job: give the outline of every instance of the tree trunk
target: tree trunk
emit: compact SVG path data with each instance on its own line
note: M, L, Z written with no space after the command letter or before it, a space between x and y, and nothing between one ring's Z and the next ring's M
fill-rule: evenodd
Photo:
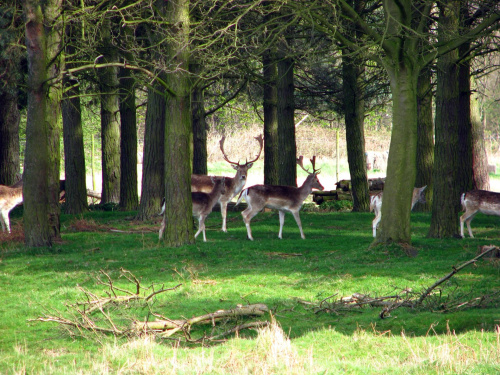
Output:
M277 62L278 70L278 78L277 91L278 99L277 103L278 125L279 168L279 185L297 186L296 146L295 133L294 112L295 108L294 99L294 63L292 58L283 57Z
M471 101L471 122L472 128L473 150L473 180L472 189L490 190L490 184L488 166L488 160L485 143L484 128L483 124L481 120L480 111L476 92L473 93Z
M69 80L65 78L64 81L66 89L62 106L63 132L65 160L65 194L66 200L65 209L65 213L70 214L80 214L88 210L86 183L86 173L82 122L81 113L80 92L77 80Z
M274 52L268 48L263 55L263 101L264 123L264 184L275 185L279 185L279 167L278 138L277 93L277 65L275 59Z
M118 79L117 75L118 69L115 67L108 67L99 70L101 101L101 136L102 158L102 195L101 204L112 202L118 203L120 198L120 136ZM118 62L118 54L115 46L113 46L111 39L111 25L109 20L105 20L101 30L102 34L101 63L114 63Z
M414 208L424 212L429 212L431 207L432 197L432 177L434 154L434 129L432 109L432 105L433 97L431 81L431 70L427 67L423 69L418 78L417 91L417 121L418 125L417 132L417 137L416 176L415 187L427 186L425 191L427 204L420 204Z
M174 0L167 3L166 12L167 24L176 26L171 28L171 38L167 40L167 55L176 69L165 77L169 91L166 101L165 148L165 213L163 219L165 246L179 246L194 243L194 234L192 216L191 181L192 131L190 93L190 81L188 73L189 63L189 52L187 47L189 43L189 0Z
M459 74L457 65L458 57L458 49L439 57L437 67L436 113L435 160L433 177L434 187L431 222L429 232L429 237L438 238L445 238L459 235L458 231L461 188L458 181L460 165L459 160L460 145L459 140L459 120L458 116L459 100ZM438 30L439 41L444 42L457 35L459 2L450 2L440 8L440 19L442 28Z
M193 169L192 173L195 174L207 175L208 171L207 164L207 127L205 115L204 96L204 90L199 86L193 88L191 96L192 116L193 138ZM191 64L191 72L198 76L201 70L200 64Z
M121 209L129 211L137 209L138 203L138 185L137 162L137 134L135 82L135 78L131 75L129 70L120 68L120 101L119 105L120 113L121 130L120 145L120 201L119 205Z
M19 172L20 163L19 140L19 130L20 114L17 102L17 86L14 81L11 81L13 85L4 88L0 94L0 185L11 185L17 182L17 176Z
M43 8L41 2L37 0L26 0L23 4L26 23L26 43L28 55L28 102L25 163L23 184L24 206L24 228L26 245L30 247L50 246L53 239L59 236L59 158L61 85L49 85L49 79L58 78L60 63L60 30L55 28L55 22L60 17L61 0L54 0ZM57 186L55 186L55 179L57 175Z
M161 202L165 195L164 160L165 151L164 147L165 131L165 111L166 107L165 96L162 92L163 88L158 84L153 85L155 86L148 89L147 102L143 156L143 162L142 185L140 204L137 217L138 220L148 220L155 216L160 212L161 206ZM166 79L163 75L162 79Z
M349 56L349 51L343 54L342 61L343 84L344 98L344 108L346 132L347 152L349 168L352 185L353 211L358 212L368 212L370 207L365 151L364 124L364 104L362 88L362 76L364 72L364 65L359 59L355 59Z
M387 244L393 242L407 244L411 244L410 217L410 211L412 196L416 174L417 115L416 94L417 74L411 69L410 64L385 65L389 74L393 101L393 127L390 145L386 180L384 187L384 202L382 206L382 218L375 242Z

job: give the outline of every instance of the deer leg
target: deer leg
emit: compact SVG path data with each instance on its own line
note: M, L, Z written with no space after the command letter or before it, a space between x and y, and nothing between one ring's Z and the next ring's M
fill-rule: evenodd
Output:
M227 232L226 221L227 212L227 208L228 202L220 202L221 213L222 219L222 230L223 232Z
M461 237L464 238L464 222L466 222L470 237L473 238L474 238L471 228L470 223L476 214L477 212L478 211L471 213L466 210L466 212L460 217Z
M243 220L246 226L248 239L252 240L253 242L253 239L250 226L250 223L251 219L261 210L253 210L251 206L249 205L242 213Z
M381 212L380 211L376 212L376 215L372 223L373 233L373 237L376 237L376 231L378 226L381 219Z
M301 237L303 239L305 239L305 236L302 227L301 220L299 215L299 211L294 211L296 212L292 212L293 215L296 221L300 231Z
M159 232L159 240L161 240L163 236L163 233L165 229L165 218L163 218L162 221Z
M198 226L198 230L195 234L194 237L196 239L198 235L202 232L203 232L204 243L205 241L206 243L206 238L204 221L204 217L200 216L198 219L199 224Z
M279 235L279 239L282 239L282 230L284 225L285 217L285 212L280 210L279 211L279 220L280 224Z

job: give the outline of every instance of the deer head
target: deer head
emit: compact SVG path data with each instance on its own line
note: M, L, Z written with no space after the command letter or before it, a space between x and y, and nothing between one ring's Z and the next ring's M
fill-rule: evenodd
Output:
M259 142L260 148L258 153L255 158L242 164L230 160L224 150L224 146L225 136L220 140L220 148L223 155L225 161L232 165L232 166L237 172L235 179L237 180L241 180L245 181L247 177L247 171L252 167L254 162L258 160L262 151L263 147L263 139L262 134L257 137L253 137Z

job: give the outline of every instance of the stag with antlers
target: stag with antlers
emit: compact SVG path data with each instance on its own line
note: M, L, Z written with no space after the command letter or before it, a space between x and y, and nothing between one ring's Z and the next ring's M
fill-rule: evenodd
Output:
M226 222L227 208L228 203L237 195L241 192L246 183L248 170L252 167L254 162L258 160L263 148L263 138L261 134L260 136L254 138L259 142L260 148L258 154L253 160L247 161L243 164L229 160L229 159L224 150L224 146L225 136L220 141L220 147L225 161L229 163L236 171L236 175L233 177L225 177L225 193L220 196L219 201L221 207L222 223L222 231L227 232ZM211 176L193 174L192 177L191 186L192 192L201 192L208 193L213 190L214 183Z
M246 226L248 238L253 241L250 225L251 219L261 211L265 207L279 210L279 214L280 228L278 237L281 239L285 216L285 212L291 213L294 217L300 230L301 238L305 239L299 214L299 211L304 201L313 189L323 190L324 189L316 176L321 172L315 168L315 156L310 160L313 168L312 172L304 168L303 163L303 155L297 159L297 163L308 175L301 187L269 185L256 185L244 190L240 196L237 203L238 205L244 198L249 206L242 212L243 220Z

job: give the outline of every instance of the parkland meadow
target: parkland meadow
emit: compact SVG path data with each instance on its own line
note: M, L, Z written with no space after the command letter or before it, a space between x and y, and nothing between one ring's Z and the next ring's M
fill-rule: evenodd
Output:
M339 374L496 374L500 372L500 316L499 312L500 268L498 260L482 259L460 271L433 291L420 308L395 308L384 319L380 319L381 307L337 308L330 303L357 293L374 297L388 296L409 291L419 294L457 266L475 257L480 245L498 245L500 226L498 218L479 214L472 224L476 238L438 240L426 238L430 217L429 213L412 213L413 256L406 255L406 248L372 248L371 213L325 212L308 207L300 212L306 239L302 240L292 216L287 214L282 239L278 240L279 221L277 212L262 212L252 220L253 242L246 239L246 230L239 212L228 212L228 233L222 233L220 212L213 212L207 219L207 242L178 248L166 248L157 240L160 218L147 222L134 222L134 212L96 210L77 217L62 214L62 241L47 249L26 249L22 241L22 224L20 208L12 212L13 235L2 234L0 249L0 374ZM145 286L176 288L156 295L151 301L112 306L106 313L115 324L127 325L136 320L154 320L153 312L169 319L183 319L249 304L265 304L271 311L258 319L270 322L269 326L256 330L243 330L219 340L202 340L215 332L228 330L215 325L192 326L188 336L195 342L188 342L185 336L160 338L145 334L116 337L98 332L71 329L62 324L36 320L45 316L69 316L72 305L85 299L82 289L99 296L106 295L106 287L95 281L103 272L111 278L117 290L130 289L130 283L121 276L121 269L127 270ZM482 300L475 308L466 302Z

